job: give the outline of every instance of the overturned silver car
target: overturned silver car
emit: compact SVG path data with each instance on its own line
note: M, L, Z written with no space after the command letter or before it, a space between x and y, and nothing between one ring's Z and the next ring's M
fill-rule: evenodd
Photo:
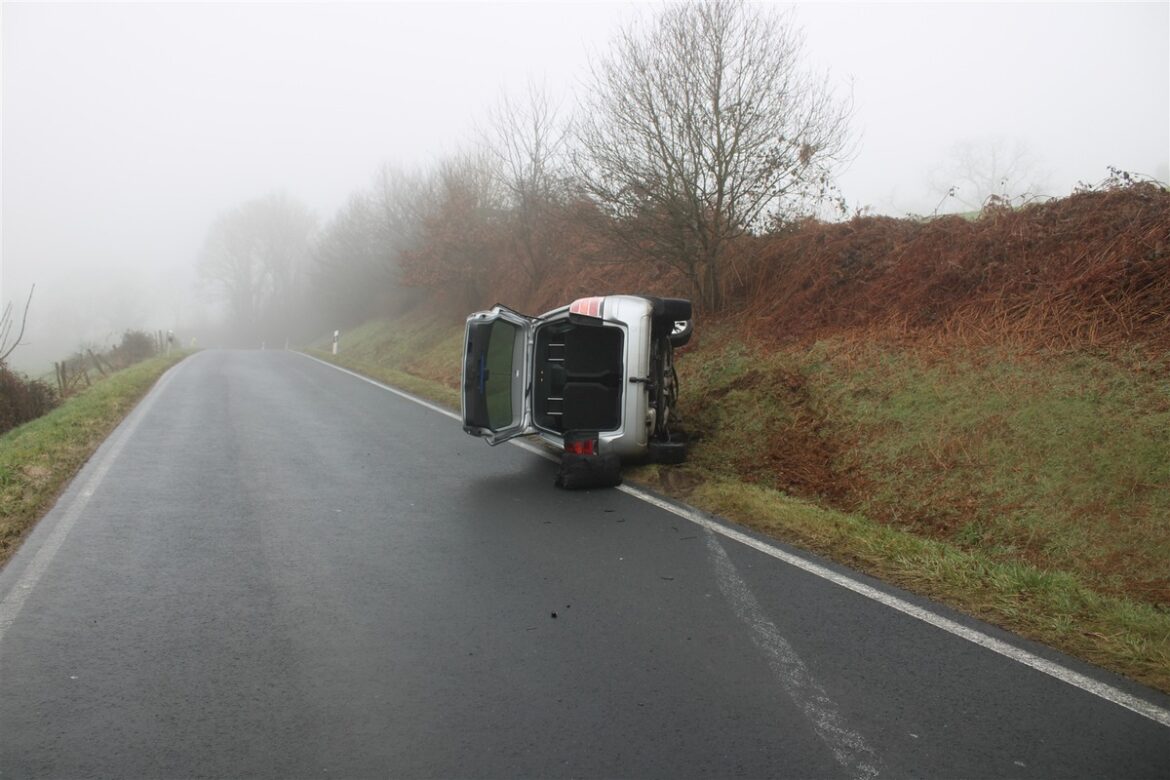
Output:
M673 350L689 341L693 328L692 307L688 300L625 295L584 298L534 318L500 305L467 318L462 376L462 415L464 431L493 445L521 435L537 434L564 452L562 472L557 482L568 488L620 482L620 460L648 460L666 463L682 462L686 453L685 439L673 428L678 389Z

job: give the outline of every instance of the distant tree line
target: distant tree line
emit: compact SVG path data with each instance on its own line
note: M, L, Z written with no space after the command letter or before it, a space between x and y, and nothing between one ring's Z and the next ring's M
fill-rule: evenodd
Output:
M668 4L618 35L607 53L594 62L575 113L537 86L499 100L475 143L426 170L412 172L386 165L323 226L294 198L270 195L224 213L210 229L199 262L202 277L223 304L240 343L298 341L407 306L424 293L467 309L486 305L491 294L504 289L515 298L532 297L565 262L625 263L671 270L705 312L725 307L729 248L741 237L777 229L833 200L832 170L848 155L849 105L833 96L825 77L810 72L802 65L802 37L789 16L738 0Z

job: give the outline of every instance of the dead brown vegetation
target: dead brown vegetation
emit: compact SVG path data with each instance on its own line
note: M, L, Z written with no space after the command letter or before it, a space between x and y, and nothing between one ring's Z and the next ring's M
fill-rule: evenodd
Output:
M994 205L973 221L955 215L923 221L866 216L838 224L807 222L783 235L759 239L741 249L738 265L743 283L743 305L756 335L768 337L805 337L861 328L911 336L1056 347L1109 346L1140 341L1164 347L1170 344L1170 192L1149 183L1075 194L1066 198L1016 209Z
M770 235L740 238L729 254L723 316L743 317L745 334L768 341L813 340L829 335L853 334L919 342L1007 345L1029 348L1113 347L1141 343L1158 350L1170 348L1170 191L1145 183L1077 193L1062 199L1017 208L992 204L975 220L952 215L931 219L859 217L838 224L807 220ZM690 286L685 277L669 264L627 262L606 239L595 218L563 214L563 263L532 289L502 255L490 260L492 282L484 291L483 306L496 301L536 313L585 295L624 292L687 296Z

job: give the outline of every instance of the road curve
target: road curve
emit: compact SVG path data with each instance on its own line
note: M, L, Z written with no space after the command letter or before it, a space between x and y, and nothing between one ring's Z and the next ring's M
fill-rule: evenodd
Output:
M570 493L553 488L553 464L515 447L489 448L465 435L450 418L294 352L207 351L175 367L103 446L0 574L0 777L728 777L1165 777L1170 763L1170 728L617 490ZM1166 697L853 574L865 583L1168 710Z

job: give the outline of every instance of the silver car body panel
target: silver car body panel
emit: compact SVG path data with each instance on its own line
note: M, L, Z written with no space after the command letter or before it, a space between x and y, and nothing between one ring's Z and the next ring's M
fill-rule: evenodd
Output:
M555 447L563 448L564 440L561 432L535 424L533 411L534 343L541 328L568 320L594 319L604 327L620 328L623 333L623 345L621 385L622 391L620 423L616 429L598 432L600 453L615 453L624 458L637 458L645 455L653 420L648 386L651 351L652 303L645 298L628 295L613 295L586 298L531 318L501 306L468 316L464 350L470 350L471 328L501 318L523 329L524 345L522 367L513 372L513 397L524 404L520 424L494 430L481 426L468 426L468 359L465 354L462 381L462 407L465 431L473 435L480 436L493 445L521 435L536 433Z

